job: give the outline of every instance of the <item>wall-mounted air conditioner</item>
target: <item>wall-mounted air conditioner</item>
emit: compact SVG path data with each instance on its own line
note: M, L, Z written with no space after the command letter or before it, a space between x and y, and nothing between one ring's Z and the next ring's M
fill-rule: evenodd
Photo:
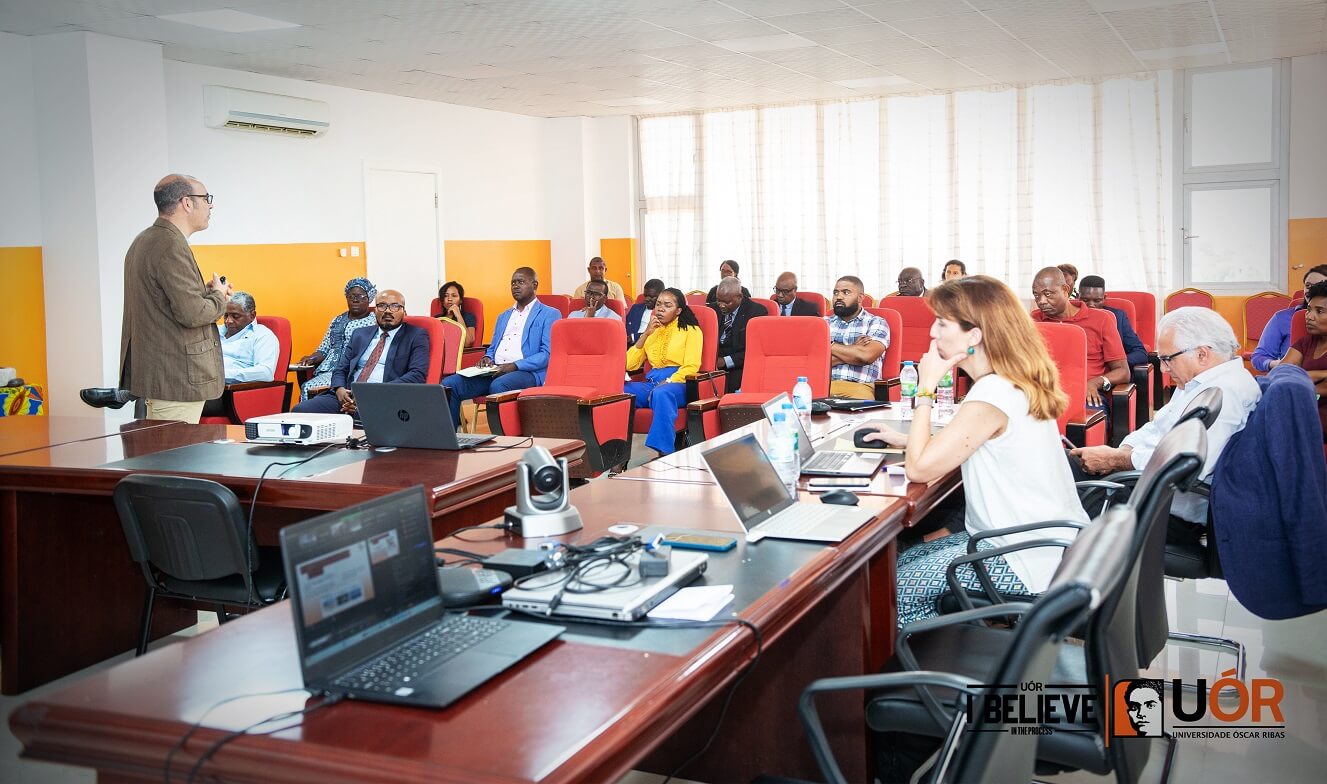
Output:
M323 101L214 85L204 85L205 125L211 128L225 128L293 136L319 136L327 132L330 126L330 106Z

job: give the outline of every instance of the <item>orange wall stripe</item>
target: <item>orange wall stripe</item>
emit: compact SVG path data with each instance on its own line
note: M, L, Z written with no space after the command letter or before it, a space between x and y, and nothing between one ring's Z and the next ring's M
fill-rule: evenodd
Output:
M16 294L0 312L0 365L14 368L20 377L29 382L47 386L47 358L42 251L41 247L0 247L0 272L7 281L9 291Z
M600 240L600 249L599 256L604 259L608 269L606 277L622 286L628 305L634 303L636 295L640 293L645 282L640 277L637 249L637 242L635 238L605 238Z
M1327 263L1327 218L1290 219L1288 229L1288 268L1287 293L1292 293L1302 288L1303 277L1310 268L1317 265Z
M485 240L481 241L449 240L444 242L446 278L460 282L468 296L480 298L484 303L486 325L482 343L491 343L496 317L512 305L510 286L511 273L518 267L527 266L534 269L540 282L538 294L560 293L553 290L551 270L551 240ZM428 313L426 307L420 312Z

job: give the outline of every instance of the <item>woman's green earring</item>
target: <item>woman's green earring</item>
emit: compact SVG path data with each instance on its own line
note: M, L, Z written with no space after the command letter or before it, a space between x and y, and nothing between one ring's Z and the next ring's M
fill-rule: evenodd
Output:
M975 354L975 347L973 346L969 346L967 350L967 355L971 356Z

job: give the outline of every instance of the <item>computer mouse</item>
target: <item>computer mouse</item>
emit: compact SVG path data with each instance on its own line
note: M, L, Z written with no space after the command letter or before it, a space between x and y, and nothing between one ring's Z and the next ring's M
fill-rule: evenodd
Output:
M840 489L831 491L821 495L821 502L826 504L849 505L857 505L859 501L858 496L852 492L847 490Z
M856 429L853 434L853 443L855 447L860 448L883 449L889 447L889 444L882 440L865 440L866 436L875 434L879 432L878 428L870 427Z
M811 403L811 414L828 414L831 409L828 403L816 400Z

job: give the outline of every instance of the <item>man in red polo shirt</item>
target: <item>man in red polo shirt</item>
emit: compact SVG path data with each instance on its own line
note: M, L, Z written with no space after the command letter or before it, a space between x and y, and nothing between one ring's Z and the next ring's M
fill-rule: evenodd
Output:
M1033 299L1037 309L1032 314L1033 320L1076 324L1087 333L1087 356L1086 367L1088 376L1086 402L1089 407L1104 410L1110 415L1109 392L1114 385L1128 383L1130 378L1126 356L1115 320L1110 312L1091 309L1070 300L1070 286L1064 274L1058 267L1050 266L1039 271L1033 281Z

